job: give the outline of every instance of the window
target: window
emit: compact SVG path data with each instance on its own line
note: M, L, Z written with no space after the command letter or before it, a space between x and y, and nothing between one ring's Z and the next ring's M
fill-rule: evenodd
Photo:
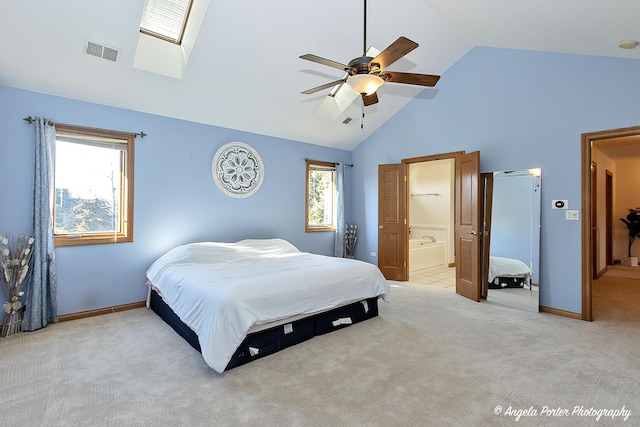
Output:
M93 244L129 242L133 241L133 194L134 134L125 133L60 124L56 124L54 226L54 238L56 246L67 246Z
M146 0L145 3L140 28L141 32L177 44L181 44L187 22L191 8L192 0Z
M307 178L306 197L306 232L325 231L335 231L337 214L336 207L336 178L335 163L324 162L311 160L306 160L306 174Z

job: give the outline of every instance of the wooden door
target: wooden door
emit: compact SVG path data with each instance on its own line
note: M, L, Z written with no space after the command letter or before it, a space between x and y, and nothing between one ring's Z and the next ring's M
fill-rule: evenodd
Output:
M407 281L407 273L406 214L406 164L389 164L379 165L379 173L378 190L379 194L378 207L378 266L387 280Z
M606 247L605 251L606 255L606 261L605 266L613 265L613 189L613 173L606 169L605 194L605 201L606 205L605 210L605 221L606 219L605 229Z
M480 176L481 187L480 185L480 200L483 200L481 212L482 224L481 231L482 245L481 249L482 253L481 257L482 261L481 268L481 298L486 299L488 294L488 279L490 255L491 230L492 218L493 183L493 173L482 173Z
M592 161L591 170L591 188L592 192L591 205L592 247L592 270L591 275L594 280L598 278L599 256L599 232L597 220L597 164Z
M455 236L456 258L456 292L459 294L475 301L479 301L481 293L481 261L481 215L479 195L480 182L479 177L479 165L480 157L479 152L473 152L456 158L456 165L455 178L456 182L455 209L456 213Z

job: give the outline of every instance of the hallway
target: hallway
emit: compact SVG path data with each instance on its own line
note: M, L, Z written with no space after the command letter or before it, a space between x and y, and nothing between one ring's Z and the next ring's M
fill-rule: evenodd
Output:
M640 267L635 268L616 265L617 266L609 266L607 272L598 279L593 281L593 321L607 321L617 323L634 323L640 325Z

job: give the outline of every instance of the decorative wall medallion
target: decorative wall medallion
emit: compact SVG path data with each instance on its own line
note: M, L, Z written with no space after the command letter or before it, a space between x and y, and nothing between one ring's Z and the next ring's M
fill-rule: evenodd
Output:
M224 193L232 197L239 198L244 198L253 195L261 187L264 177L264 166L260 156L250 145L240 142L231 142L218 149L214 156L212 163L212 176L217 187Z

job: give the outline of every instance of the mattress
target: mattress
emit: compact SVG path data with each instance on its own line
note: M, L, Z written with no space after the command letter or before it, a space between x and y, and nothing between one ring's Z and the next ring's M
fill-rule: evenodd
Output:
M252 330L270 329L274 322L295 322L295 316L310 317L340 307L372 298L388 298L389 286L376 265L356 260L330 257L302 252L283 239L251 239L233 243L203 242L179 246L169 251L153 263L147 272L147 278L178 318L196 334L205 363L218 372L223 372L242 342Z
M491 284L496 284L495 279L499 277L503 278L516 277L523 278L525 284L529 286L531 277L531 269L523 262L516 259L491 256L489 264L488 281Z

